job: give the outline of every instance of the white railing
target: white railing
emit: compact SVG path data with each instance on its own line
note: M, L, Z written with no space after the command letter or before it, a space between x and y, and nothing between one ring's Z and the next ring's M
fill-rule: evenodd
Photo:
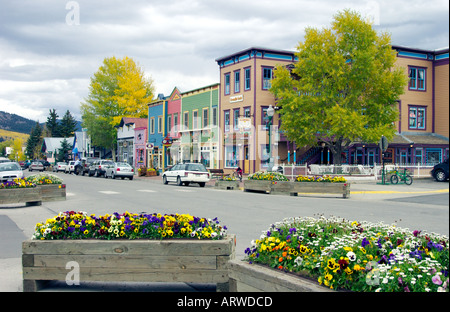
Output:
M281 167L285 176L292 180L299 175L332 175L355 176L371 176L375 179L381 180L382 172L382 164L366 165L342 165L338 166L332 165L319 165L315 164L307 165L309 164L299 165L282 164L278 166ZM430 172L433 168L434 164L385 164L385 174L395 169L403 170L404 168L408 169L409 174L416 178L431 177Z

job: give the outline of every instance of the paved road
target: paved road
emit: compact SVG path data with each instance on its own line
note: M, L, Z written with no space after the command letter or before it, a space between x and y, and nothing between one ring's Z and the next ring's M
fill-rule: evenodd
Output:
M402 227L449 235L449 202L448 183L438 183L431 180L417 180L411 186L401 185L379 185L372 181L364 181L352 184L351 199L345 199L329 196L308 195L297 197L233 191L216 190L209 185L203 189L193 184L187 187L178 187L173 184L163 185L159 177L136 179L132 181L76 176L59 173L67 185L67 200L63 202L49 202L37 207L26 207L22 205L0 205L0 291L21 291L21 242L32 235L35 224L54 216L61 211L72 210L81 210L99 215L107 213L128 211L133 212L188 213L192 215L217 218L229 228L229 232L237 235L237 258L242 258L246 247L273 223L292 216L337 216L353 220L366 220L376 222L395 223ZM162 284L139 285L140 290L212 291L211 285ZM136 290L134 286L124 287L120 284L93 286L90 290ZM64 285L59 285L51 290L65 290Z

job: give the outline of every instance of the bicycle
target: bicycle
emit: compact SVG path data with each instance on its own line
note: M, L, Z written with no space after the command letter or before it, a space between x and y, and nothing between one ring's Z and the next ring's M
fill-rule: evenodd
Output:
M242 181L242 171L239 171L238 169L234 171L233 170L232 177L233 177L237 180Z
M392 175L390 179L392 184L398 184L399 181L402 181L406 183L404 184L411 185L413 181L413 177L405 172L409 169L405 168L404 167L404 172L402 173L397 170L397 169L392 172Z

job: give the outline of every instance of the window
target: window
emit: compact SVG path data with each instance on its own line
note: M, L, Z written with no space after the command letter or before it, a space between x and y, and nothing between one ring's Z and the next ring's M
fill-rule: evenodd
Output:
M170 133L172 132L172 115L168 115L167 120L167 132Z
M229 132L230 130L230 113L229 111L225 111L224 114L224 130L225 132Z
M240 70L236 71L235 70L234 76L235 80L234 78L234 91L235 93L239 93L240 91Z
M426 117L426 108L424 107L420 107L410 106L409 109L409 129L415 129L424 130L426 127L425 119Z
M416 163L421 164L423 163L423 149L421 148L417 148L415 151L415 155Z
M185 112L184 115L184 125L185 129L189 129L189 112Z
M209 126L209 111L206 107L206 109L203 109L203 128L205 128Z
M239 109L235 109L233 112L234 128L234 130L239 130L239 126L238 122L239 122L240 111Z
M244 117L248 118L251 117L250 108L248 107L244 109Z
M194 110L193 113L193 125L192 129L198 129L199 127L198 120L199 122L198 115L198 110Z
M263 68L263 84L262 88L263 90L267 90L271 88L272 74L272 68Z
M229 95L230 93L230 73L226 73L224 78L225 82L225 95Z
M162 116L158 116L158 133L162 133L164 131L162 131L163 129Z
M425 68L411 67L409 67L409 90L419 90L423 91L427 88L425 86L426 70Z
M245 71L245 91L250 90L251 88L251 68L246 68Z
M217 126L217 107L213 107L212 110L212 125L213 127Z
M178 130L178 113L175 113L174 116L174 132L177 132Z
M237 148L234 144L233 146L226 146L225 149L225 167L231 168L236 167L237 167L238 160L237 159Z
M150 117L150 134L154 134L155 130L155 120L153 116L151 119Z

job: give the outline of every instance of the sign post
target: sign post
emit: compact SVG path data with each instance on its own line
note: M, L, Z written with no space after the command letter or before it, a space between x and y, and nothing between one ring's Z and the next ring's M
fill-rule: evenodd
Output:
M385 169L384 154L389 144L387 138L383 135L380 140L379 145L381 151L382 159L382 183L384 186L385 182Z

